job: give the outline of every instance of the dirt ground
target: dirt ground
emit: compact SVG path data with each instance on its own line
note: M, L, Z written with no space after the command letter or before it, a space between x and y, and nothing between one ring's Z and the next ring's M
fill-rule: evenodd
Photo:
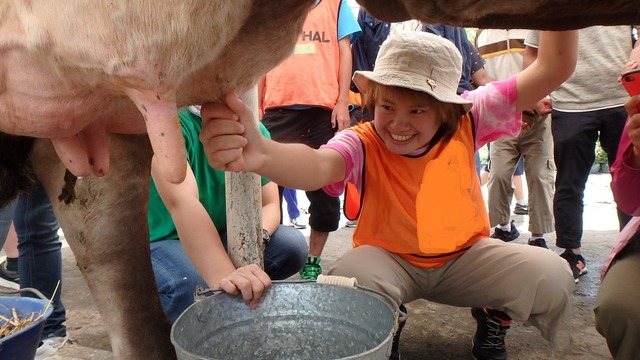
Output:
M573 295L573 301L575 306L573 322L573 345L568 351L554 355L536 328L515 324L508 333L507 340L509 359L528 359L539 360L552 358L584 360L611 359L605 341L595 330L593 308L599 282L599 273L603 262L617 234L617 222L615 208L609 188L610 176L606 174L590 175L585 196L585 229L583 241L583 252L587 260L588 273L581 278ZM432 359L471 359L471 339L475 330L475 322L470 315L469 309L441 305L419 300L408 304L409 318L401 339L401 352L403 360ZM63 300L67 309L69 334L72 342L50 359L55 360L95 359L112 359L108 336L86 285L76 265L70 249L66 246L63 250L64 281ZM323 264L326 269L339 256L350 247L350 239L353 229L343 227L330 235L323 258ZM516 242L525 243L530 234L527 230L528 217L515 215L516 224L522 235ZM546 238L549 245L555 244L555 234L548 234ZM303 194L299 198L302 207L306 200ZM558 248L552 247L553 252L560 253Z

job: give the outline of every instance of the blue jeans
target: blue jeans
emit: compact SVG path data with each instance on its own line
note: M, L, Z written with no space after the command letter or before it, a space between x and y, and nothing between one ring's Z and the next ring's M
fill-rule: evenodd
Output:
M43 187L39 185L37 189L30 193L19 195L13 219L15 228L18 236L19 267L20 288L28 287L37 289L50 299L53 295L53 313L46 321L42 337L44 339L55 336L66 336L66 328L63 324L66 319L66 311L61 299L62 283L54 294L57 285L62 279L61 242L58 235L59 225L54 215L52 206ZM36 294L26 293L22 296L36 297Z
M161 303L169 321L173 324L180 314L194 302L194 291L197 285L208 287L186 254L179 240L172 239L151 242L151 259ZM308 254L308 247L303 234L296 228L280 225L272 236L264 254L264 260L265 272L274 280L282 280L298 272L305 264ZM226 233L220 233L223 243L226 248Z
M284 188L283 192L284 196L287 206L287 212L290 219L295 219L300 217L300 212L298 207L297 196L297 189Z

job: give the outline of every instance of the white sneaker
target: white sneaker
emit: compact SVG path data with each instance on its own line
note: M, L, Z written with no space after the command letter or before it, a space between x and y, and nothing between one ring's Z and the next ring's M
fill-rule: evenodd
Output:
M19 284L16 283L12 281L7 280L1 277L0 278L0 288L6 288L14 290L18 290L20 289Z
M39 360L47 358L53 355L67 343L68 339L68 334L63 337L60 336L56 337L52 337L42 340L42 344L38 348L34 360Z
M288 226L292 226L296 228L297 229L306 229L307 225L300 222L300 218L296 218L294 219L290 219L290 225Z

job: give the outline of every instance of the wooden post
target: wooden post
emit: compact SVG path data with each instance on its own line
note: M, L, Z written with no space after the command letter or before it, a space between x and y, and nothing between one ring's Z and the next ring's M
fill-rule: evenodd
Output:
M261 179L257 174L245 172L225 172L226 198L227 228L227 250L232 261L236 267L252 264L256 264L264 269L262 237L261 227L262 210ZM242 96L242 100L252 108L256 119L258 119L258 99L257 86L253 88Z

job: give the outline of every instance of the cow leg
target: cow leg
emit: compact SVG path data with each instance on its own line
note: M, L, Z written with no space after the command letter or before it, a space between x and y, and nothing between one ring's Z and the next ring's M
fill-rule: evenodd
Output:
M65 170L49 140L39 140L34 144L31 159L35 173L45 187L66 238L97 305L109 335L115 359L173 359L176 355L169 339L170 325L163 312L159 299L150 260L149 234L147 223L147 210L151 155L151 147L145 135L112 135L109 140L111 167L108 175L100 178L88 176L74 182L64 180Z

